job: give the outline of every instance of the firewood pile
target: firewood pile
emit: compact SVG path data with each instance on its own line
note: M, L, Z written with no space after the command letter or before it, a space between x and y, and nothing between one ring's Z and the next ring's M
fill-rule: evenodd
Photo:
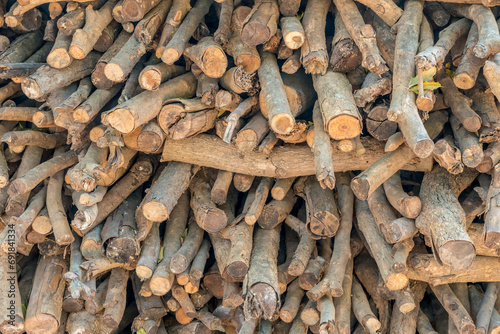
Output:
M500 0L406 1L376 0L257 0L253 1L213 0L21 0L0 2L0 272L0 333L90 334L95 333L185 334L190 333L371 333L500 333L500 90Z

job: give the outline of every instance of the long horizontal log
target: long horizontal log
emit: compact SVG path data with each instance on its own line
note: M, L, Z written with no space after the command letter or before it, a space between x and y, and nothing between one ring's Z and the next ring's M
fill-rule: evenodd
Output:
M290 147L276 147L269 156L259 152L252 152L242 155L236 146L223 142L219 137L203 134L197 136L180 140L166 139L161 161L177 161L239 173L260 176L282 178L315 175L314 157L310 148L305 145ZM357 156L353 153L342 153L335 147L333 165L335 171L340 172L356 170L364 170L384 155L383 143L370 139L362 139L361 141L366 150L365 155ZM401 169L412 171L429 171L432 167L432 160L428 159L413 159Z
M500 258L494 257L476 256L470 267L466 269L458 270L443 266L438 263L432 254L412 254L408 257L407 266L408 270L406 274L410 279L424 281L434 285L453 283L480 282L491 282L498 281L498 274L500 271Z

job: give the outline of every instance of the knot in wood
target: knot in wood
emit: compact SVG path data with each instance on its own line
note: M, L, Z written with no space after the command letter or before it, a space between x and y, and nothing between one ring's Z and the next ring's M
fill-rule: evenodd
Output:
M373 28L370 24L364 24L360 29L362 36L366 38L370 38L375 37L375 32Z
M430 263L428 259L424 258L424 259L417 256L413 256L408 260L410 265L411 266L417 268L426 268L428 267Z
M384 14L385 12L385 7L383 5L379 5L376 7L376 11L379 13Z

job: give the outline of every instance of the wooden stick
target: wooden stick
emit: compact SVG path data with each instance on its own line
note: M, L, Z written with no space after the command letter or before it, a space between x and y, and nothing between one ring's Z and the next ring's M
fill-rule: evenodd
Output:
M61 196L61 192L63 184L64 172L61 170L50 177L47 188L47 209L54 233L54 236L57 244L62 245L66 245L70 244L74 241L74 237L71 231L67 218ZM55 151L61 153L60 149Z
M22 90L29 98L36 99L49 93L57 89L68 85L83 78L91 73L100 55L95 52L90 52L85 59L73 61L70 66L63 69L53 69L47 66L42 66L34 73L22 81L21 86Z
M278 293L277 256L278 251L280 226L267 230L258 228L255 235L255 244L251 254L249 270L245 281L244 290L246 297L244 305L244 310L245 316L251 319L261 318L270 319L279 307L280 303L280 298ZM262 268L268 268L263 271Z
M76 163L78 160L76 152L72 151L68 151L66 152L59 150L60 154L54 155L54 157L39 165L29 171L25 174L12 181L9 186L8 191L11 196L21 195L32 190L45 179L58 172Z
M388 153L375 163L374 163L365 171L355 177L351 183L351 187L356 197L363 199L367 199L370 194L387 180L392 175L401 169L401 165L407 162L409 157L414 157L416 156L408 146L401 146L397 149ZM447 120L447 113L443 112L436 112L431 114L427 122L427 130L431 137L433 138L439 134ZM391 166L391 168L386 167Z
M232 0L228 1L223 1L220 6L219 23L217 30L214 33L214 38L216 42L224 47L228 42L230 31L231 20L233 11L234 5Z
M250 74L254 73L260 68L261 60L258 52L255 46L244 43L241 37L241 28L244 21L248 16L252 9L245 6L241 6L234 9L231 21L231 36L225 49L227 53L233 57L236 66L242 66L245 71Z
M355 4L354 1L340 1L336 0L334 3L339 12L346 27L362 54L362 66L366 68L370 71L381 75L389 70L388 69L384 60L381 56L376 44L375 33L372 26L364 23L364 21Z
M500 36L494 15L489 8L481 5L468 5L462 4L458 5L446 4L445 8L451 13L460 15L470 19L477 24L479 33L478 41L473 49L474 55L479 58L486 58L490 55L496 53L500 46Z
M267 117L269 120L269 124L271 129L278 134L289 134L295 124L295 120L291 112L286 96L283 83L277 65L275 56L268 52L261 52L260 55L262 60L262 64L259 69L259 78L265 105L267 110Z
M455 116L450 116L450 122L455 138L460 149L462 153L462 160L464 164L468 167L474 168L480 164L483 158L484 154L481 146L479 142L479 138L474 134L469 132L463 127L461 125L458 120Z
M174 282L175 274L170 271L170 263L173 256L181 246L180 238L186 227L188 217L189 205L189 200L186 192L184 195L179 198L178 202L170 216L169 222L165 230L163 255L163 259L158 264L151 279L150 286L154 295L165 295L171 288Z
M50 256L40 259L33 281L33 285L37 288L32 289L28 306L26 313L25 330L32 333L55 333L60 324L62 309L61 304L62 304L64 289L63 273L67 271L67 264L62 256Z
M360 135L362 127L360 115L355 103L347 77L343 74L328 70L325 75L313 75L314 88L318 94L318 101L323 117L325 131L329 134L332 139L339 140L352 138ZM332 95L335 90L336 94Z
M69 52L72 57L76 59L82 59L86 57L98 40L102 32L112 20L112 11L114 4L107 2L98 10L94 10L92 5L86 7L85 14L85 24L82 29L78 29L74 32Z
M333 189L335 186L335 178L333 166L333 148L331 144L330 139L326 132L319 104L316 102L313 110L313 121L317 126L314 134L312 146L314 157L316 177L322 188L326 188Z
M176 0L172 2L172 6L166 18L165 24L163 28L156 52L156 57L161 58L163 52L166 46L170 41L184 18L191 8L190 2L185 0Z
M191 195L191 207L197 222L200 227L210 233L215 233L220 231L227 226L228 220L226 215L223 210L219 209L211 199L210 192L210 186L207 180L202 176L198 175L193 178L193 180L190 185Z
M416 221L416 225L425 235L429 236L433 245L434 253L444 265L459 269L468 268L475 257L475 250L472 242L462 226L462 223L456 224L459 222L464 222L465 217L456 197L477 177L477 172L471 170L467 170L457 176L448 174L442 167L436 167L433 171L427 174L423 183L422 191L420 195L422 202L422 212ZM442 213L441 209L455 207L457 210L450 210ZM437 205L435 195L440 197L439 203L447 203L444 205ZM440 217L437 225L434 217ZM433 220L433 225L429 225L429 220Z
M392 176L383 184L386 196L389 201L394 208L402 215L407 218L414 219L420 214L421 207L421 203L420 199L416 196L410 196L403 190L400 177L399 172Z
M485 65L486 59L477 58L474 52L474 46L477 44L479 36L478 27L476 23L473 23L470 29L464 46L463 53L455 73L453 80L456 86L461 89L471 89L475 84L481 67Z
M325 75L328 65L328 56L325 36L324 32L326 24L326 15L331 2L328 1L318 0L316 1L308 1L304 14L303 21L305 39L301 48L301 62L306 72L306 73L319 74Z
M185 69L182 67L174 65L168 65L164 63L158 63L160 64L150 65L146 66L139 74L139 83L141 87L147 90L153 91L159 88L160 84L172 78L180 75L185 73Z
M459 270L443 266L436 261L432 254L413 254L411 253L408 260L408 270L407 274L410 279L425 281L433 285L461 282L470 282L477 281L490 282L495 281L493 271L498 270L497 259L493 257L483 256L476 256L470 267L466 269Z
M103 114L102 118L103 124L108 124L115 129L123 133L130 133L139 126L146 123L158 115L163 103L170 98L187 97L194 95L196 87L193 74L187 73L171 80L161 85L157 91L145 91L137 95L133 98L119 105L113 109ZM148 112L144 112L146 107Z
M368 197L368 204L381 233L387 242L393 244L413 237L417 231L414 223L412 220L405 218L397 218L381 186L379 187Z
M208 12L211 2L208 0L198 0L193 8L189 11L172 38L165 47L161 56L162 61L168 64L172 64L180 58L183 53L189 39L196 29L199 23Z
M170 261L170 270L175 274L179 274L186 270L196 255L200 247L203 240L204 231L201 229L193 218L190 218L188 225L188 233L183 244L172 257Z
M500 136L500 118L495 111L496 104L494 96L491 92L485 92L481 86L470 91L474 109L478 111L478 113L482 120L482 125L479 131L479 139L480 143L491 143L498 140Z
M380 321L378 320L370 309L370 308L366 294L365 294L361 285L357 279L353 276L352 283L352 305L354 314L360 323L368 332L373 333L377 332L380 329L381 325Z
M59 31L56 38L52 49L47 57L47 62L50 66L54 68L60 69L70 66L74 58L69 54L69 49L71 42L71 36L68 36L61 31Z
M476 132L480 129L482 121L478 114L471 108L472 100L468 99L466 96L459 92L457 88L447 74L441 72L439 76L439 80L442 85L442 90L445 102L451 109L453 114L460 122L467 131L472 132Z
M36 167L40 162L43 153L43 149L37 146L29 146L25 149L21 163L18 168L17 173L17 177L20 177L27 173L30 170ZM9 197L5 210L8 215L17 216L21 215L28 201L29 197L29 191L21 195Z
M104 307L104 312L102 316L102 322L104 326L111 330L116 329L118 326L120 321L124 314L126 305L126 292L127 282L129 278L129 271L123 268L113 268L111 271L106 299L103 305Z
M450 316L460 333L475 333L475 327L473 322L470 316L467 312L464 307L457 298L451 289L448 284L440 285L436 286L431 284L430 286L432 290L440 302L446 310Z
M397 273L394 271L393 264L394 260L392 256L392 251L389 246L385 241L379 231L376 227L376 223L369 211L368 205L366 201L356 200L356 215L358 219L358 227L366 240L367 247L369 247L371 254L377 262L380 270L380 273L386 285L389 290L399 290L408 285L408 277L403 273Z
M497 198L500 193L500 181L499 177L500 173L500 164L497 164L494 168L491 183L489 188L485 202L486 202L486 208L485 210L483 238L485 246L489 248L497 250L500 248L499 231L498 227L499 223L497 211L499 207L497 203Z
M315 178L310 176L309 178L302 177L295 183L294 188L295 192L305 200L307 212L306 226L308 231L314 239L329 237L331 237L335 235L339 226L340 219L336 204L334 199L332 190L322 188Z
M199 169L188 164L175 162L171 162L162 172L157 180L155 181L142 201L140 206L145 217L152 221L161 222L167 219L182 195L187 189L190 182L198 170ZM169 191L165 192L166 188Z
M398 36L401 38L396 38L393 78L393 96L388 114L388 119L397 122L409 146L416 155L420 157L428 157L432 152L434 145L420 119L415 103L415 95L408 87L408 82L414 75L414 59L418 46L418 36L419 32L418 27L422 19L423 3L414 1L405 3L405 10L398 26Z
M339 297L346 293L343 289L346 278L349 275L348 270L348 262L352 259L351 254L351 249L348 241L351 233L354 207L354 199L353 194L349 186L350 176L348 173L341 173L337 175L338 177L337 188L339 195L339 208L342 213L339 227L336 234L336 240L327 273L319 283L307 292L308 299L316 301L323 295L328 293L334 297Z
M424 49L415 56L415 63L418 68L428 70L433 67L437 67L441 68L444 62L446 56L456 41L467 33L471 26L471 21L466 19L460 19L441 31L439 36L439 40L431 48Z
M107 192L102 201L97 204L98 213L94 221L89 223L85 222L72 221L72 227L78 234L83 236L93 228L105 220L108 215L118 207L120 203L136 189L149 179L153 171L153 164L151 159L143 158L145 159L140 159L131 167L129 172Z
M122 82L126 80L128 75L132 72L135 66L146 53L146 45L134 36L129 36L129 38L120 50L109 59L103 69L104 74L108 80L115 83L118 82Z
M227 144L215 136L201 134L197 136L182 140L174 140L166 139L162 157L162 161L178 161L230 171L237 173L251 173L257 176L262 176L284 178L315 174L313 155L308 147L275 148L270 155L258 152L249 152L243 160L238 149L232 145ZM336 159L338 151L334 148L334 159L333 164L335 171L364 170L384 155L382 144L378 142L363 139L362 142L367 152L361 157L350 153ZM430 169L429 160L417 160L413 163L409 164L407 147L403 147L391 160L397 161L398 165L394 166L394 170L387 178L399 169L412 170L421 170L425 171ZM385 171L385 164L381 160L379 163ZM299 165L291 164L292 158L295 162L300 161ZM381 172L377 169L377 183ZM445 116L439 112L439 117ZM382 179L381 184L387 179Z
M249 45L254 46L267 42L272 36L276 34L279 15L278 1L274 0L260 0L255 3L252 9L242 24L241 31L241 37L243 41Z

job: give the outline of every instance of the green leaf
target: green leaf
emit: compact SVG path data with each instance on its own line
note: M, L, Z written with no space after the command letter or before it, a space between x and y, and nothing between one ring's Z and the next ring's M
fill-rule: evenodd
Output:
M304 16L304 12L303 12L299 14L296 14L296 18L300 21L303 17Z
M225 112L225 110L221 110L223 109L219 110L217 117L218 118L220 118Z
M163 257L164 246L161 246L158 260L158 263L162 261L164 256Z
M146 334L146 331L142 328L141 328L135 333L140 334Z
M310 128L314 125L312 121L307 121L306 126L306 130L310 129Z
M424 71L423 72L423 80L424 82L428 81L427 82L431 81L436 73L437 70L436 67L432 67L431 69ZM411 79L409 84L409 88L411 88L418 85L418 76L416 76Z
M20 306L22 306L22 309L23 317L26 318L26 314L27 308L25 304L24 303Z
M455 71L448 69L445 70L449 78L453 80L455 73Z

